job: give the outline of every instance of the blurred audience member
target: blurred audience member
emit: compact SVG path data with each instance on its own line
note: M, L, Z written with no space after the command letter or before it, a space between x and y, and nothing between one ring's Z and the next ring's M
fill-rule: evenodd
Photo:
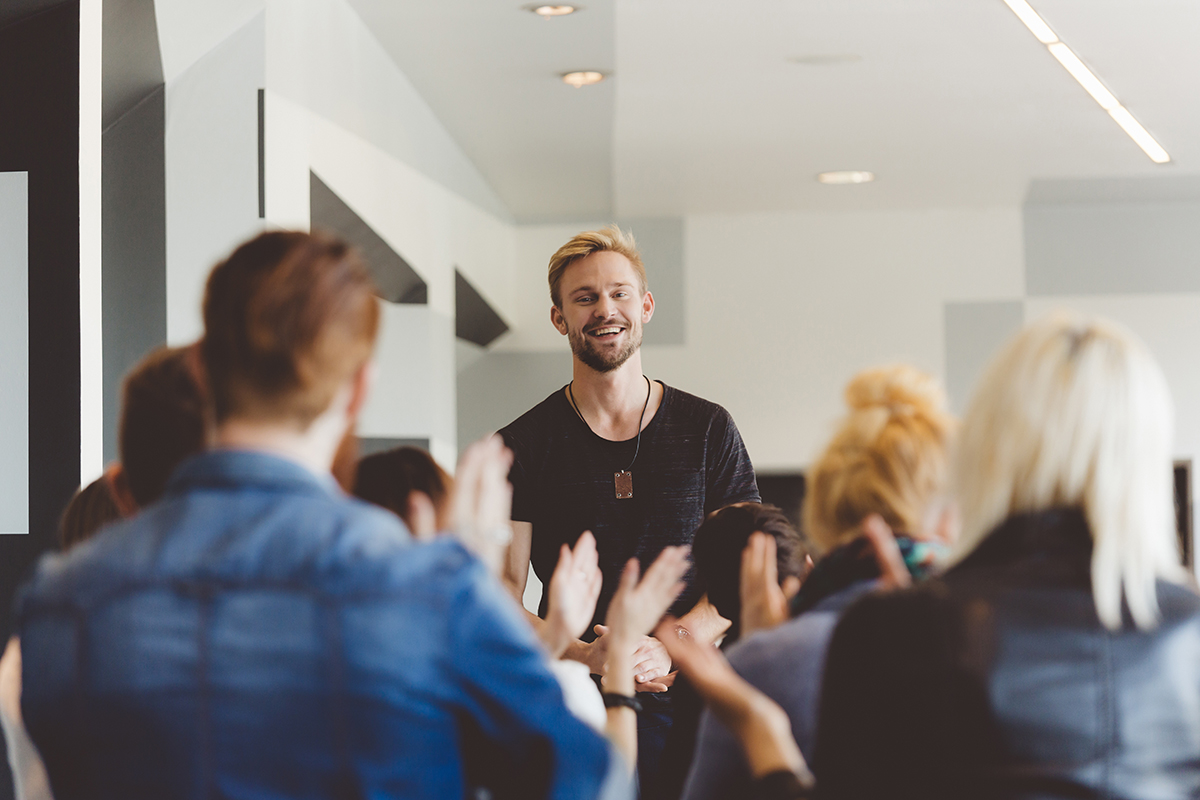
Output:
M944 393L932 378L910 367L896 366L865 371L853 379L844 392L850 412L809 474L804 514L805 532L824 553L790 603L796 618L786 622L788 602L775 574L777 557L774 537L754 534L744 557L743 642L729 652L730 661L738 673L784 708L791 719L794 735L802 751L812 752L826 648L840 614L853 600L877 587L882 573L880 563L893 555L883 548L897 548L908 573L923 578L935 565L937 555L953 536L954 516L947 500L948 450L953 424L946 410ZM737 796L749 790L750 773L740 746L726 727L707 712L702 719L696 752L684 795L690 800ZM876 533L884 525L897 532L882 539ZM745 613L752 610L771 619L752 619ZM777 626L752 637L749 631Z
M727 506L710 514L696 531L692 545L692 554L699 580L705 588L709 601L730 624L722 643L723 650L735 643L741 635L741 577L743 553L753 533L761 533L773 540L775 547L775 576L782 596L789 600L800 590L801 582L811 563L802 539L780 508L751 501Z
M78 490L66 507L61 518L59 531L60 549L66 550L90 538L102 527L125 516L118 504L113 483L116 472L115 465L107 470L104 475Z
M1030 324L1005 347L984 374L963 423L955 471L963 525L956 564L943 578L912 590L865 598L846 612L830 644L816 752L811 758L821 797L842 798L1184 798L1200 794L1200 603L1179 563L1172 511L1172 407L1165 379L1144 345L1113 323L1063 314Z
M452 506L450 496L453 489L453 479L425 450L410 446L402 446L361 458L358 462L353 493L358 497L390 510L401 518L412 534L419 539L430 539L438 531L447 531L451 528Z
M745 793L735 796L749 800L797 800L811 796L815 781L792 735L790 720L781 706L736 673L718 650L686 639L668 637L662 639L676 667L703 698L709 711L734 735L746 761L749 781ZM664 631L671 630L669 620Z
M197 348L161 347L151 352L129 374L124 381L119 432L120 474L115 481L119 489L124 484L137 507L144 507L160 499L176 467L187 458L203 450L207 442L208 411L202 383Z
M23 711L58 800L207 795L341 797L460 797L470 794L466 773L520 788L526 797L591 797L628 786L628 775L605 741L569 714L532 633L498 581L454 537L416 546L395 516L340 494L329 474L336 450L366 399L379 312L368 272L342 241L302 233L270 232L244 244L213 270L206 288L202 355L215 421L215 449L186 461L170 480L163 499L84 547L43 559L18 605L24 665ZM509 521L511 456L496 438L468 449L459 471L458 523L465 540L485 550ZM506 771L498 776L471 769L480 762ZM467 734L479 747L460 747Z

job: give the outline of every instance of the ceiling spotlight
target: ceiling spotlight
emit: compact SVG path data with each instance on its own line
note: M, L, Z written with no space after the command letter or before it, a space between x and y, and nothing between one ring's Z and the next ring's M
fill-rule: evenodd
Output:
M576 71L562 74L561 78L563 82L576 88L596 84L604 80L606 76L605 73L597 71Z
M836 185L859 184L871 182L875 180L874 173L867 171L832 171L821 173L817 175L817 179L820 183Z
M550 5L532 4L523 7L527 10L544 18L548 18L564 16L572 14L582 9L578 6L566 5Z

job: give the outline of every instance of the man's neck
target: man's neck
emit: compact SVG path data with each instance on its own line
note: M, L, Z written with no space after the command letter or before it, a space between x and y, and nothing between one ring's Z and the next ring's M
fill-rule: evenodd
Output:
M216 427L215 446L221 448L259 451L282 457L298 463L319 475L330 472L337 441L330 445L325 430L299 430L293 425L236 419L227 419Z
M648 385L642 371L640 352L636 352L620 368L604 373L598 372L575 359L573 369L573 380L570 388L577 408L594 432L601 437L616 440L630 438L638 433L637 425L640 419L643 426L653 417L661 397L661 387L651 384L650 401L647 405Z

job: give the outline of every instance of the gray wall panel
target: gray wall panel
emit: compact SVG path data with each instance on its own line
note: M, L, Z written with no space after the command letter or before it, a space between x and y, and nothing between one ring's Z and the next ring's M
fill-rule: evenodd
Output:
M165 93L161 85L103 133L103 214L102 276L104 428L104 457L106 462L117 459L117 428L122 377L147 351L166 342L166 238L164 133Z
M514 420L571 380L572 356L565 348L563 352L545 353L489 353L458 373L457 393L458 409L458 446L460 451L472 442Z
M1024 208L1027 292L1030 296L1060 295L1200 292L1200 202L1176 202L1033 204Z
M159 47L154 0L103 0L103 106L102 127L106 130L163 83L164 79Z
M1021 327L1024 321L1024 303L1019 300L1007 301L960 303L946 303L944 311L945 358L946 386L952 409L959 414L964 412L974 387L987 363L1000 346Z
M0 519L0 534L29 533L29 447L28 322L28 172L5 172L0 174L0 374L5 377L0 383Z
M651 323L645 329L644 344L681 345L686 341L685 322L686 302L684 272L685 262L683 220L676 218L659 219L625 219L618 222L623 229L632 231L643 257L650 289L656 301L655 313Z

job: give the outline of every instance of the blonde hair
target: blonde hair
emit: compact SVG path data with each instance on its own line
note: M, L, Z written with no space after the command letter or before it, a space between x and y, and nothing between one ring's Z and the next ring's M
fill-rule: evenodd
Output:
M1173 410L1165 378L1145 346L1127 330L1111 322L1061 312L1026 326L990 364L979 384L963 424L957 469L963 526L957 558L965 556L1008 516L1058 507L1075 507L1084 511L1094 543L1091 567L1092 587L1097 613L1105 626L1114 630L1122 625L1122 597L1139 629L1153 627L1158 621L1156 578L1179 580L1182 574L1174 531L1171 457Z
M633 235L623 231L617 225L610 225L596 231L587 231L577 234L555 252L549 261L548 278L551 297L555 306L561 308L562 304L559 286L563 274L570 265L580 259L597 252L614 252L624 256L628 259L639 279L640 292L643 296L648 289L645 269Z
M869 514L878 513L897 532L921 534L933 500L945 491L948 481L948 448L954 424L945 407L945 394L932 377L911 367L900 365L871 369L854 376L844 392L850 411L830 443L808 474L804 518L805 532L824 552L860 535L859 525Z

